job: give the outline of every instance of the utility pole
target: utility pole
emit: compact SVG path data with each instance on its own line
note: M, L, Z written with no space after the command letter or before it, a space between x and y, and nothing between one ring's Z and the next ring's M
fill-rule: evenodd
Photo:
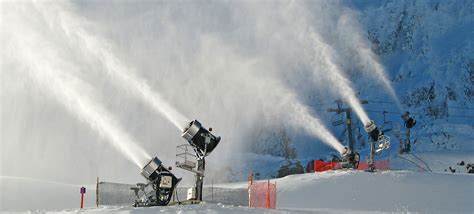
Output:
M337 114L346 113L346 121L347 129L349 144L349 149L354 152L355 142L352 130L352 121L351 114L352 110L350 107L346 108L343 108L343 104L341 99L335 101L337 105L337 108L330 108L326 110L329 112L334 112ZM366 104L369 102L366 100L360 100L361 104Z

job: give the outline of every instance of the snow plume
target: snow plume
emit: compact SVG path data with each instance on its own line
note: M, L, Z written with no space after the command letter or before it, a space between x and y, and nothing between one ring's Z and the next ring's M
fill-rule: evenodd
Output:
M294 115L293 119L288 121L294 122L294 126L299 127L303 129L312 136L313 136L319 139L323 142L337 151L342 154L344 147L334 136L324 125L318 117L312 116L307 107L298 102L292 102L291 105Z
M341 39L344 44L355 58L356 65L366 73L371 73L376 75L367 75L370 76L374 76L381 82L397 105L398 109L403 113L403 108L389 78L387 77L387 73L383 65L379 61L378 57L371 49L368 39L363 37L365 34L361 32L362 27L360 25L357 21L356 15L349 9L345 9L341 16L339 18L337 24L338 33Z
M292 29L300 34L298 38L302 44L307 47L302 52L302 56L309 65L315 83L327 82L330 89L341 96L352 108L358 116L365 126L370 122L369 118L355 94L350 82L344 75L344 72L335 60L339 55L331 45L327 43L314 26L310 22L312 16L303 2L295 1L287 5L284 10L286 11L284 17L288 23L293 23Z
M213 1L204 3L200 1L187 2L177 1L156 2L152 1L123 2L109 1L77 1L73 2L38 2L26 8L21 15L32 22L29 31L42 34L44 42L50 43L59 49L58 62L46 59L44 68L39 67L34 69L52 71L45 68L61 69L62 74L51 79L68 79L64 72L78 78L73 82L85 82L95 89L93 94L81 89L81 95L91 94L120 121L124 129L142 143L147 151L153 151L167 165L173 164L176 146L185 142L173 126L181 128L189 120L181 115L191 115L222 138L221 143L208 158L208 163L236 167L235 157L243 159L237 165L246 165L244 154L255 141L255 129L276 123L297 130L290 133L295 142L295 149L314 154L327 152L328 146L341 152L342 146L325 126L325 115L315 115L315 111L310 106L318 101L345 98L364 122L368 120L343 69L344 61L333 40L329 39L324 32L334 29L332 16L319 18L319 12L328 9L325 2L295 2L281 1L271 2ZM56 124L60 130L50 142L55 147L65 140L77 142L94 141L84 130L70 133L63 133L76 127L72 121L52 121L47 124ZM35 117L32 135L24 136L21 132L22 125L12 126L2 138L2 142L11 142L8 148L14 147L14 142L27 141L46 135L41 128L43 121ZM99 155L95 158L91 155L81 158L94 161L80 165L94 177L97 172L112 174L120 178L139 173L123 173L126 168L121 164L111 167L89 170L98 161L117 161L111 156ZM28 98L35 95L35 91L12 87L7 87L8 92L0 94L5 102L29 103ZM35 113L39 107L20 108L19 120L5 112L16 110L17 106L6 106L1 114L7 119L0 123L26 124L29 115ZM74 161L79 155L72 143L65 154L75 154ZM53 109L47 100L39 100L34 105L45 105L44 109ZM70 62L78 68L63 69L61 60ZM70 82L62 84L56 83L48 87L55 86L80 88ZM23 81L20 76L4 75L13 81ZM187 176L182 171L176 170L178 176ZM9 3L1 7L13 7L17 4ZM311 14L321 3L324 7ZM316 94L321 96L314 100L308 99ZM310 10L304 9L305 5L314 8ZM325 143L320 146L314 139ZM52 169L64 167L56 164ZM156 117L155 109L161 114ZM216 168L209 166L209 172ZM333 93L325 93L328 88ZM46 112L51 117L57 115ZM63 162L69 161L65 156Z
M312 46L317 55L314 61L311 62L313 70L313 74L316 78L320 78L321 74L325 78L322 78L328 80L335 89L348 103L352 108L358 116L364 125L370 124L370 119L364 110L359 100L355 95L355 91L352 89L351 84L348 79L344 77L343 73L338 65L333 62L332 55L334 55L333 50L328 44L323 42L321 38L314 32L309 32L309 36L313 42L314 42Z
M340 153L343 152L344 147L328 129L320 119L306 106L297 98L299 97L277 78L270 78L265 81L265 87L271 88L273 93L264 94L266 99L271 101L270 106L264 106L268 111L272 111L274 115L271 112L269 116L280 117L279 119L285 122L285 125L290 127L297 131L301 131L319 140Z
M71 72L76 72L76 65L61 56L61 50L48 40L50 39L35 31L35 26L23 20L24 13L15 13L18 11L11 11L3 17L7 20L2 21L1 25L3 29L2 36L8 43L3 49L7 56L7 61L21 65L18 72L22 72L37 84L47 93L51 95L71 113L95 130L108 142L127 158L140 168L152 157L135 142L135 141L116 121L114 117L104 108L85 93L90 87L71 74ZM3 72L16 72L6 70Z
M77 48L84 52L84 54L97 59L105 69L110 76L120 85L139 97L150 106L177 127L180 131L184 131L185 126L192 120L185 117L167 102L160 94L155 91L142 79L135 75L131 72L132 68L127 66L116 57L108 40L89 32L87 28L87 21L75 14L71 5L65 2L63 3L48 4L40 3L36 5L53 31L63 34L67 37L67 40Z

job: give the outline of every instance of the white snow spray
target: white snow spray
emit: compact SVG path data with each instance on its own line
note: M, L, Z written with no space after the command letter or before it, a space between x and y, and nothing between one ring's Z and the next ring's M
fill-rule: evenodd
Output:
M156 92L142 79L135 75L131 68L128 67L117 58L110 49L110 45L108 41L103 38L98 37L88 32L86 28L86 21L74 13L67 4L44 4L40 3L36 5L51 27L66 35L71 43L88 55L92 56L99 60L114 80L118 80L122 86L141 98L147 104L168 120L182 132L185 126L192 120L187 118L170 105L160 94Z
M332 85L334 87L338 89L337 91L348 103L350 105L364 125L370 124L370 120L358 99L355 95L354 91L350 85L350 82L344 76L339 66L335 64L331 58L334 52L331 46L324 42L322 40L314 31L310 31L308 36L310 37L313 43L314 53L320 56L314 60L310 62L313 68L313 75L317 76L321 75L321 72L326 72L323 74L326 78ZM322 63L323 67L323 71L319 70L321 65L318 63Z
M73 114L81 121L87 124L96 131L128 159L141 168L151 157L147 152L142 149L115 121L108 111L84 93L89 87L83 83L80 79L76 78L67 72L74 71L77 66L75 66L62 58L60 53L46 37L39 34L31 26L26 23L22 23L21 13L13 22L3 22L2 27L7 28L5 37L8 41L8 45L4 46L4 51L10 52L10 57L21 65L26 74L46 92L50 94L69 111Z
M292 113L294 113L294 118L295 126L298 126L304 129L308 133L313 136L319 138L323 142L339 152L339 153L343 153L344 147L336 138L323 124L320 119L310 114L309 109L305 106L298 102L291 103L293 109Z
M324 143L334 149L340 153L343 153L344 147L337 139L327 128L318 117L312 114L311 113L309 108L300 102L295 94L279 80L275 79L267 79L266 81L273 90L275 95L279 97L280 104L279 102L275 107L279 106L279 110L286 113L280 113L280 116L293 127L296 128L301 129L308 134L319 139Z
M337 54L333 48L327 43L324 40L314 29L307 20L310 16L305 6L296 1L290 3L287 9L286 18L291 21L296 32L301 32L300 38L304 44L308 47L305 51L304 55L311 67L313 76L315 83L322 81L330 83L329 87L338 94L350 105L364 125L366 125L370 122L369 118L355 94L348 79L344 75L341 69L334 60Z
M371 49L369 44L367 40L362 37L363 34L360 31L361 28L355 18L350 12L347 12L341 16L338 21L338 28L343 32L340 36L344 37L345 45L352 48L355 53L357 65L362 68L364 72L371 72L381 81L383 85L389 93L389 94L395 102L400 111L403 112L403 108L395 91L393 87L386 74L385 68L379 63L379 59Z

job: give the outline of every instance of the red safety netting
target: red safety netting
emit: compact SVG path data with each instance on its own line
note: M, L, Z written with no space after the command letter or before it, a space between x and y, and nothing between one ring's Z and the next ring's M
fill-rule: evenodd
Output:
M342 168L339 162L326 162L318 160L314 160L314 172L321 172L329 170L341 169ZM387 158L387 160L376 160L375 163L375 169L380 170L389 170L390 168L390 162ZM367 170L368 168L368 163L363 161L360 161L357 170Z
M261 208L276 209L276 183L271 183L270 181L264 182L254 182L250 181L248 191L249 189L249 207L257 208Z
M340 167L339 163L337 162L326 162L318 160L315 160L314 163L314 171L317 172L321 172L334 169L339 169Z
M387 160L376 160L374 164L375 164L375 169L380 170L389 170L390 168L390 162L387 158ZM358 170L368 170L368 162L359 162Z

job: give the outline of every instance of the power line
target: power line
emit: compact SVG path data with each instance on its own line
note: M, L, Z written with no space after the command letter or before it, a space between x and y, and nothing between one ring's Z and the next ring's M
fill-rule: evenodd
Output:
M396 114L398 115L401 113L397 112L386 111L374 110L367 109L364 111L368 112L381 113ZM470 118L474 118L474 116L464 115L446 115L446 117L453 117ZM414 115L425 116L428 114L415 113L411 113L410 111L410 114Z
M401 113L399 112L390 111L380 110L369 109L365 109L366 112L379 113L385 113L390 114L401 115ZM449 114L445 116L447 117L451 117L468 118L473 118L474 120L474 116L466 115L449 115ZM414 113L410 112L411 115L426 116L428 116L428 114L419 113L415 112ZM314 109L314 111L321 112L327 112L327 110L323 109Z
M372 100L366 100L370 103L369 104L372 102L373 103L380 103L391 104L395 104L395 102L386 101ZM468 107L452 106L446 106L446 108L463 109L465 109L474 110L474 107ZM426 105L418 104L420 105L416 105L416 106L431 107L435 107L431 105ZM404 104L406 105L406 103L401 103Z
M397 103L389 101L371 100L367 100L369 105L372 103L392 104L396 104ZM456 109L474 110L474 107L469 107L451 106L443 106L443 108ZM332 102L334 103L322 103L312 104L308 106L326 106L333 105L336 103ZM427 107L437 107L439 106L427 105L419 104L414 106ZM406 105L408 105L405 103L401 103Z

